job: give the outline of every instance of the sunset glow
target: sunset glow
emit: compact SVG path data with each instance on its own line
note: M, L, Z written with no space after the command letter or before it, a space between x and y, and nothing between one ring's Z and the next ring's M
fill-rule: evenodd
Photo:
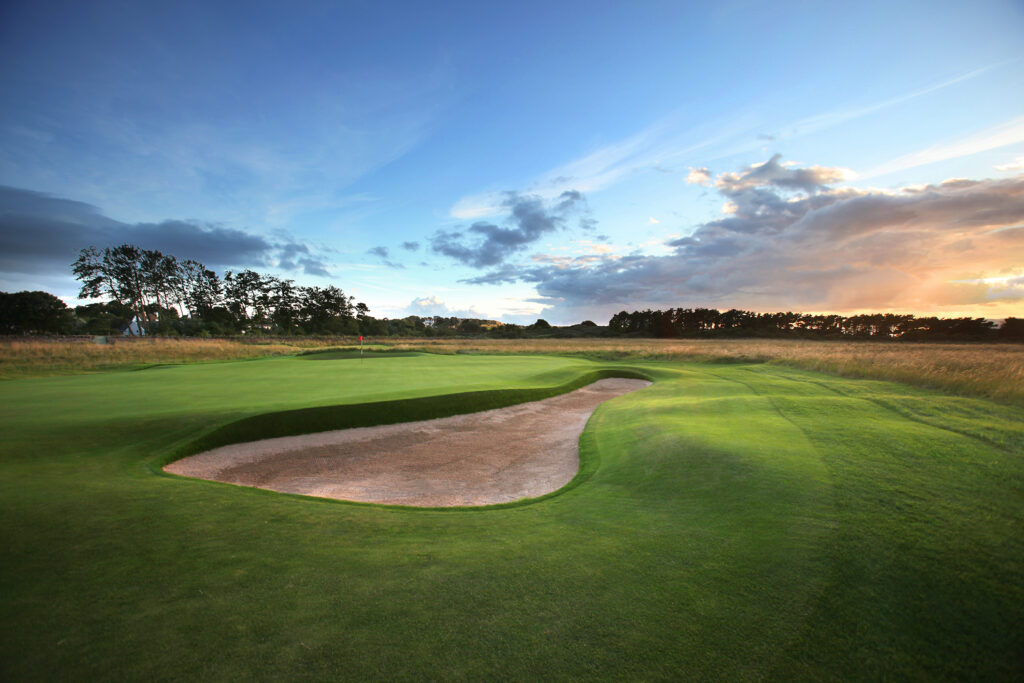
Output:
M9 3L0 18L0 291L47 290L75 305L78 287L68 268L81 248L129 243L200 261L219 272L252 268L307 286L338 285L381 317L468 315L524 324L542 316L554 323L605 322L619 310L675 307L851 313L860 311L999 318L1024 315L1024 10L1018 1L981 3L734 4L730 5L527 3L514 9L450 3L380 7L321 4L255 7L244 21L219 3L176 3L158 10L83 3L60 8L58 23L47 4Z

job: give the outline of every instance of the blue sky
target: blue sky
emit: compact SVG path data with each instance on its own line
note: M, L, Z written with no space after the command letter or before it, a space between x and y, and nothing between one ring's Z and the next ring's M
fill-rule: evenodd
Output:
M892 310L995 317L1024 313L1024 9L1020 2L932 3L595 2L447 3L8 2L0 14L0 290L45 289L73 302L77 289L68 267L81 247L126 241L201 260L221 271L249 267L312 285L337 284L384 317L454 313L514 321L600 322L621 309L676 306L818 311Z

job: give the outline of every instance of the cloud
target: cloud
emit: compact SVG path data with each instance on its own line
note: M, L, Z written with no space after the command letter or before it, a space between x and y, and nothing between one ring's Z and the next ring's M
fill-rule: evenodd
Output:
M1017 157L1015 160L1006 164L994 166L995 170L1006 172L1011 172L1024 171L1024 157Z
M744 115L692 127L687 126L688 114L678 110L627 137L613 142L548 171L524 184L521 192L550 200L566 189L573 188L585 193L593 193L613 185L637 173L646 171L665 172L677 164L692 162L693 153L700 150L704 159L725 158L746 151L759 149L770 136L758 135ZM875 102L851 104L840 109L809 116L778 128L791 132L777 137L793 138L835 127L975 78L1000 65L993 64ZM453 218L471 220L500 215L503 211L504 192L483 192L460 198L448 211ZM687 179L689 183L706 184L711 181L706 168L691 168Z
M967 156L1017 143L1024 142L1024 115L968 136L944 142L913 153L901 156L874 168L861 176L864 178L872 178L929 164Z
M698 168L690 167L686 180L687 184L693 184L709 186L712 184L711 174L708 168L702 167Z
M1001 180L959 180L890 192L829 185L842 175L841 169L786 166L774 157L767 162L717 177L716 188L736 205L734 213L700 225L689 235L666 242L675 250L670 255L601 255L518 267L508 264L469 280L472 284L534 283L538 295L552 301L550 315L570 319L575 312L600 317L625 308L697 306L735 307L762 310L850 311L867 309L919 311L1017 301L1024 257L1024 176Z
M288 243L280 248L279 257L277 267L289 271L295 271L301 268L304 274L325 277L330 277L330 273L323 262L312 257L309 249L306 245L297 243Z
M406 268L403 264L391 261L390 259L389 248L382 246L377 246L367 250L367 254L378 257L383 264L391 268L400 269Z
M674 114L654 123L626 138L596 149L579 158L550 170L527 184L521 194L537 196L545 200L553 200L565 191L574 190L584 193L594 192L613 185L638 172L649 170L663 172L670 169L670 165L683 159L693 151L721 143L737 135L736 124L725 124L721 122L697 128L683 128L684 114ZM449 210L453 218L470 219L499 215L505 211L504 203L507 192L487 192L461 198Z
M401 247L406 250L412 252L419 250L421 244L417 241L406 241L401 244Z
M441 254L475 268L483 268L497 265L545 235L563 228L568 214L586 201L583 195L574 189L562 192L553 202L546 202L538 196L525 196L512 192L506 193L504 206L508 214L507 221L512 227L503 227L489 222L476 222L464 231L439 231L430 238L431 248L435 253Z
M486 319L486 315L472 306L467 309L450 308L446 303L435 295L414 298L404 310L404 315L414 315L422 317L430 317L434 316L467 318Z
M957 75L945 80L865 105L855 105L805 118L785 127L793 130L795 135L811 133L839 125L848 121L866 116L972 79L1006 63L995 63Z
M727 196L732 196L745 190L761 187L773 187L779 189L814 193L829 185L852 176L852 172L844 169L815 166L807 168L792 168L787 164L780 162L781 154L775 154L767 161L761 164L756 164L741 173L722 173L715 182L715 186Z
M649 217L648 222L648 224L654 225L655 224L659 224L660 222L661 221L653 217Z
M156 249L183 259L195 259L210 267L276 267L289 271L302 270L305 274L329 276L325 263L304 244L285 239L280 240L222 225L180 220L129 224L105 216L98 207L85 203L18 188L0 186L0 272L37 275L42 272L58 272L70 275L70 265L77 257L80 250L89 246L103 247L129 243L148 249Z

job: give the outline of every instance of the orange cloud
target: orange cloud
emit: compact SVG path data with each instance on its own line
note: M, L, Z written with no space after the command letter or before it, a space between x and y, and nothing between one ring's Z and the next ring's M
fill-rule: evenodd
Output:
M625 257L500 273L504 281L515 279L536 283L538 293L577 308L616 310L628 307L713 306L753 309L851 312L867 310L989 316L1020 315L1024 297L1024 263L1024 176L1001 180L960 179L890 192L831 186L843 171L824 167L795 168L773 159L743 171L719 176L715 185L728 201L729 214L699 226L691 235L666 242L675 252L664 256L636 254Z

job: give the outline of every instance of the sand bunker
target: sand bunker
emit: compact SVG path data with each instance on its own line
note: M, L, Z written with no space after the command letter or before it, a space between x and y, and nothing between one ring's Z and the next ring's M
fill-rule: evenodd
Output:
M176 474L317 497L414 506L462 506L494 504L542 495L566 485L578 471L578 439L592 413L603 401L650 385L648 381L628 379L604 379L571 393L539 401L493 410L426 421L316 433L230 445L185 458L168 465L165 470Z

